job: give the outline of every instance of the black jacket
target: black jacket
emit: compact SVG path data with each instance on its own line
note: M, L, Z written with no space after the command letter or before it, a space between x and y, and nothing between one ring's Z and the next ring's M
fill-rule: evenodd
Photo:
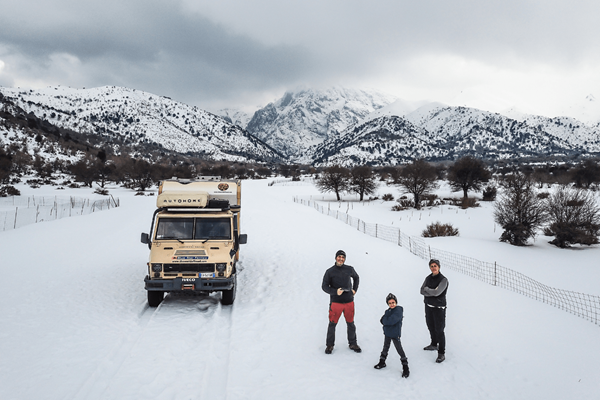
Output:
M447 278L440 273L436 275L430 274L425 279L420 291L423 296L424 294L424 303L436 307L446 307L446 294L448 286L448 282Z
M329 294L330 294L330 302L341 303L349 303L354 300L354 296L352 290L357 291L359 284L359 277L353 267L345 264L341 266L335 265L326 270L323 279L322 286L322 290ZM337 294L337 288L341 288L345 290L339 297Z

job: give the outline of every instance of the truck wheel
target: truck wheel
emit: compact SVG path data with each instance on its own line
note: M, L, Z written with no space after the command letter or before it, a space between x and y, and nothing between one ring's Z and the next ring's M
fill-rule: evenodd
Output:
M232 305L234 302L236 294L237 280L235 274L234 277L234 285L232 289L228 290L222 291L222 296L221 303L224 305Z
M162 301L164 296L164 292L162 291L147 291L148 299L148 303L150 307L157 307Z

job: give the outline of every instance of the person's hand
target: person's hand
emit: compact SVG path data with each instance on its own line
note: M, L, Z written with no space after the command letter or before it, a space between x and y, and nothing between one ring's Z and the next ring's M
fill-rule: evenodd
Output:
M338 288L337 291L337 295L340 296L342 295L343 291L343 289L342 288Z
M354 290L352 290L354 296L356 293L356 291Z

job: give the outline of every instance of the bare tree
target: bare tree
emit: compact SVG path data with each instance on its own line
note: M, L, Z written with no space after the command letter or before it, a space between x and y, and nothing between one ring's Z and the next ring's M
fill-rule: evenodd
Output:
M526 245L529 238L534 238L537 232L546 220L545 205L542 199L537 196L533 188L534 184L530 177L520 172L517 172L511 175L507 175L500 183L503 190L499 200L495 203L494 212L494 216L495 220L504 230L499 240L507 242L513 245L522 246Z
M590 160L586 160L574 168L572 174L572 178L578 188L589 188L595 183L600 182L600 168L597 162Z
M422 159L413 161L411 164L404 166L401 170L396 183L403 187L407 193L413 194L414 198L414 207L418 209L420 208L420 202L422 197L438 187L436 180L437 175L435 167L428 163Z
M462 190L464 199L468 198L467 194L469 190L476 191L482 191L483 183L488 182L491 177L491 174L482 161L470 156L465 156L454 163L448 170L448 181L453 191L458 191Z
M359 166L352 169L351 172L350 190L360 195L360 201L363 201L364 195L369 195L374 193L378 186L375 180L375 177L372 170L370 166L364 165L366 166Z
M3 147L0 147L0 183L7 183L10 181L11 175L13 171L13 157L9 152L5 151Z
M320 192L335 192L338 201L341 200L340 194L349 189L349 178L350 174L347 168L339 166L333 166L325 169L321 174L321 178L316 181L316 186Z
M560 248L566 248L573 244L582 244L589 245L599 243L598 238L600 230L600 209L597 204L594 196L591 192L580 189L573 189L565 187L561 187L548 198L546 205L550 224L545 230L545 234L549 236L555 236L555 240L548 242Z

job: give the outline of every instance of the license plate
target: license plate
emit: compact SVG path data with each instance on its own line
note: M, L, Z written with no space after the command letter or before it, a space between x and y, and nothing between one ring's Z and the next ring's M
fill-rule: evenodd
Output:
M214 273L200 273L200 278L212 278L214 277Z

